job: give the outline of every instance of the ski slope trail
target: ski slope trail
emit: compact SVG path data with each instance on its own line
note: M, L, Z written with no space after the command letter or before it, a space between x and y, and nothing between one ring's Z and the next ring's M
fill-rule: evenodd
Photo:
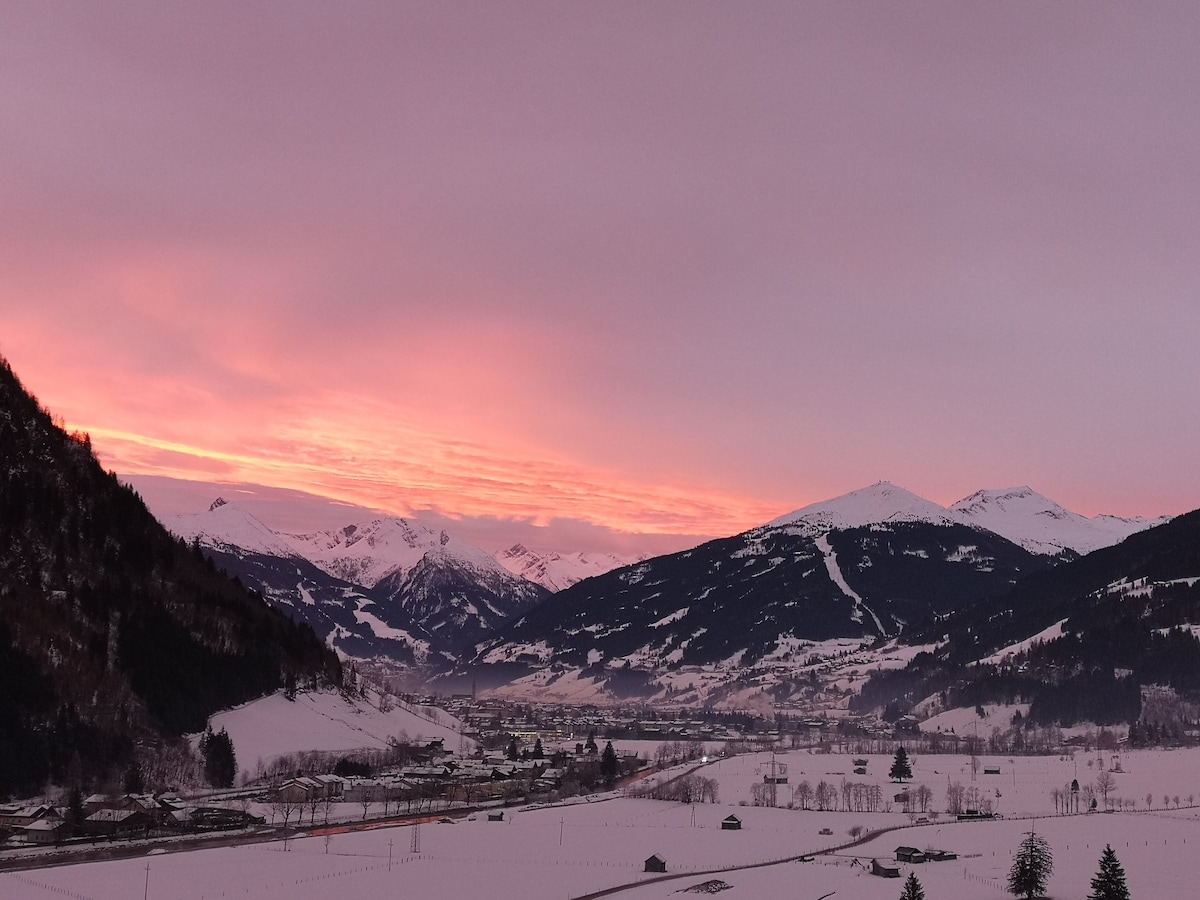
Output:
M837 563L837 556L830 544L827 533L814 540L814 545L821 551L830 578L855 605L855 612L851 617L861 622L863 609L871 617L880 634L886 637L887 633L879 618L863 600L861 596L848 585Z

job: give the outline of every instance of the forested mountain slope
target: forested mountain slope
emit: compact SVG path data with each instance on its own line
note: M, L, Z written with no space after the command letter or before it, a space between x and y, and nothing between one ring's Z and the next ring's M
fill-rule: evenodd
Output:
M83 780L94 785L130 764L137 742L146 747L186 732L200 730L210 713L277 689L289 681L338 680L339 664L308 627L294 623L238 584L217 573L201 554L170 535L149 513L139 497L98 464L86 436L68 435L24 388L6 362L0 359L0 686L0 795L38 789L47 781Z

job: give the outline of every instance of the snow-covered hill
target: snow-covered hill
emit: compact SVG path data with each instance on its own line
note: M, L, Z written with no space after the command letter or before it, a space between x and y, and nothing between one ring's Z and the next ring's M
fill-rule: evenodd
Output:
M524 579L537 583L554 592L564 589L586 578L603 574L612 570L644 560L646 556L623 557L612 554L579 552L562 554L556 552L538 553L518 543L506 550L497 552L494 558L508 571Z
M1033 552L1052 555L1068 550L1083 554L1118 543L1132 534L1169 521L1169 516L1153 519L1127 518L1105 515L1089 518L1068 510L1026 486L1001 490L981 490L953 504L949 509L960 521L990 530L1007 538Z
M461 735L463 725L447 712L432 707L406 706L389 696L382 700L378 693L368 689L366 696L349 698L336 691L300 692L290 701L280 692L213 715L209 723L216 732L224 727L232 740L239 767L253 775L257 767L282 755L314 751L338 752L365 749L386 749L390 738L426 743L441 738L447 750L458 751L461 743L473 743Z

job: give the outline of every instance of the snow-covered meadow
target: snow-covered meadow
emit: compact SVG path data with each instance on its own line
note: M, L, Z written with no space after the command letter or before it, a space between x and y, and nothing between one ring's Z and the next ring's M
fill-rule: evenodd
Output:
M1101 767L1095 753L1063 757L982 758L973 782L970 759L962 756L913 757L913 785L924 784L933 791L932 809L944 810L946 783L955 781L999 794L1003 820L959 823L943 813L927 824L914 824L903 812L824 812L746 806L771 761L771 754L752 754L713 761L697 773L718 780L719 803L694 805L625 797L507 810L504 822L492 822L483 814L451 824L426 823L419 827L419 852L413 853L414 826L302 837L288 843L254 844L225 849L154 854L129 860L0 874L0 896L13 900L66 896L81 900L114 900L145 895L156 900L206 900L244 897L316 900L338 894L367 899L401 895L431 898L487 897L560 900L627 883L626 898L663 898L712 878L725 881L729 900L783 895L814 899L826 894L870 900L899 897L901 882L865 874L871 858L890 859L899 845L948 850L958 854L958 860L901 867L917 872L929 898L1000 899L1013 852L1031 826L1048 839L1056 861L1049 892L1057 900L1084 900L1105 843L1112 845L1126 870L1134 897L1189 898L1200 878L1200 810L1187 807L1188 797L1200 795L1200 750L1124 752L1111 797L1138 798L1136 811L1056 816L1050 792L1078 777L1081 784L1093 782ZM853 775L853 757L795 751L774 756L788 766L789 784L777 786L777 802L785 804L800 781L839 783L843 779L881 785L888 800L901 789L886 778L891 756L867 756L866 776ZM848 843L855 825L868 830L900 826L861 845L812 858L749 868L730 868L813 854ZM662 855L674 880L660 881L641 870L650 854ZM732 813L743 819L742 831L722 831L720 821ZM1113 769L1112 753L1102 755L1105 770ZM1000 775L983 775L984 768L1000 768ZM1171 797L1170 809L1162 809L1163 795Z
M375 690L368 690L365 697L348 698L336 691L299 692L292 701L280 692L214 715L210 721L214 731L226 729L234 745L240 770L250 773L281 755L293 753L299 748L329 752L386 749L391 738L423 742L441 739L448 751L473 748L474 742L462 736L463 724L440 708L406 705L391 697L384 699Z

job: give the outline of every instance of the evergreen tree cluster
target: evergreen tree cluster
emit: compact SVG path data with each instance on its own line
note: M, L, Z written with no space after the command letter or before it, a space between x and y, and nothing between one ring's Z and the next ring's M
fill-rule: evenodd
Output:
M221 788L233 787L237 769L236 757L232 741L224 728L214 734L210 725L201 738L199 747L204 763L205 777L211 786Z
M47 781L65 783L69 760L78 755L86 783L117 779L132 764L135 741L149 743L203 729L210 713L280 688L287 671L309 680L337 680L339 663L307 626L300 626L218 572L199 550L172 537L151 515L140 498L97 463L87 437L67 434L22 386L6 362L0 360L0 563L0 763L0 796L39 791Z

